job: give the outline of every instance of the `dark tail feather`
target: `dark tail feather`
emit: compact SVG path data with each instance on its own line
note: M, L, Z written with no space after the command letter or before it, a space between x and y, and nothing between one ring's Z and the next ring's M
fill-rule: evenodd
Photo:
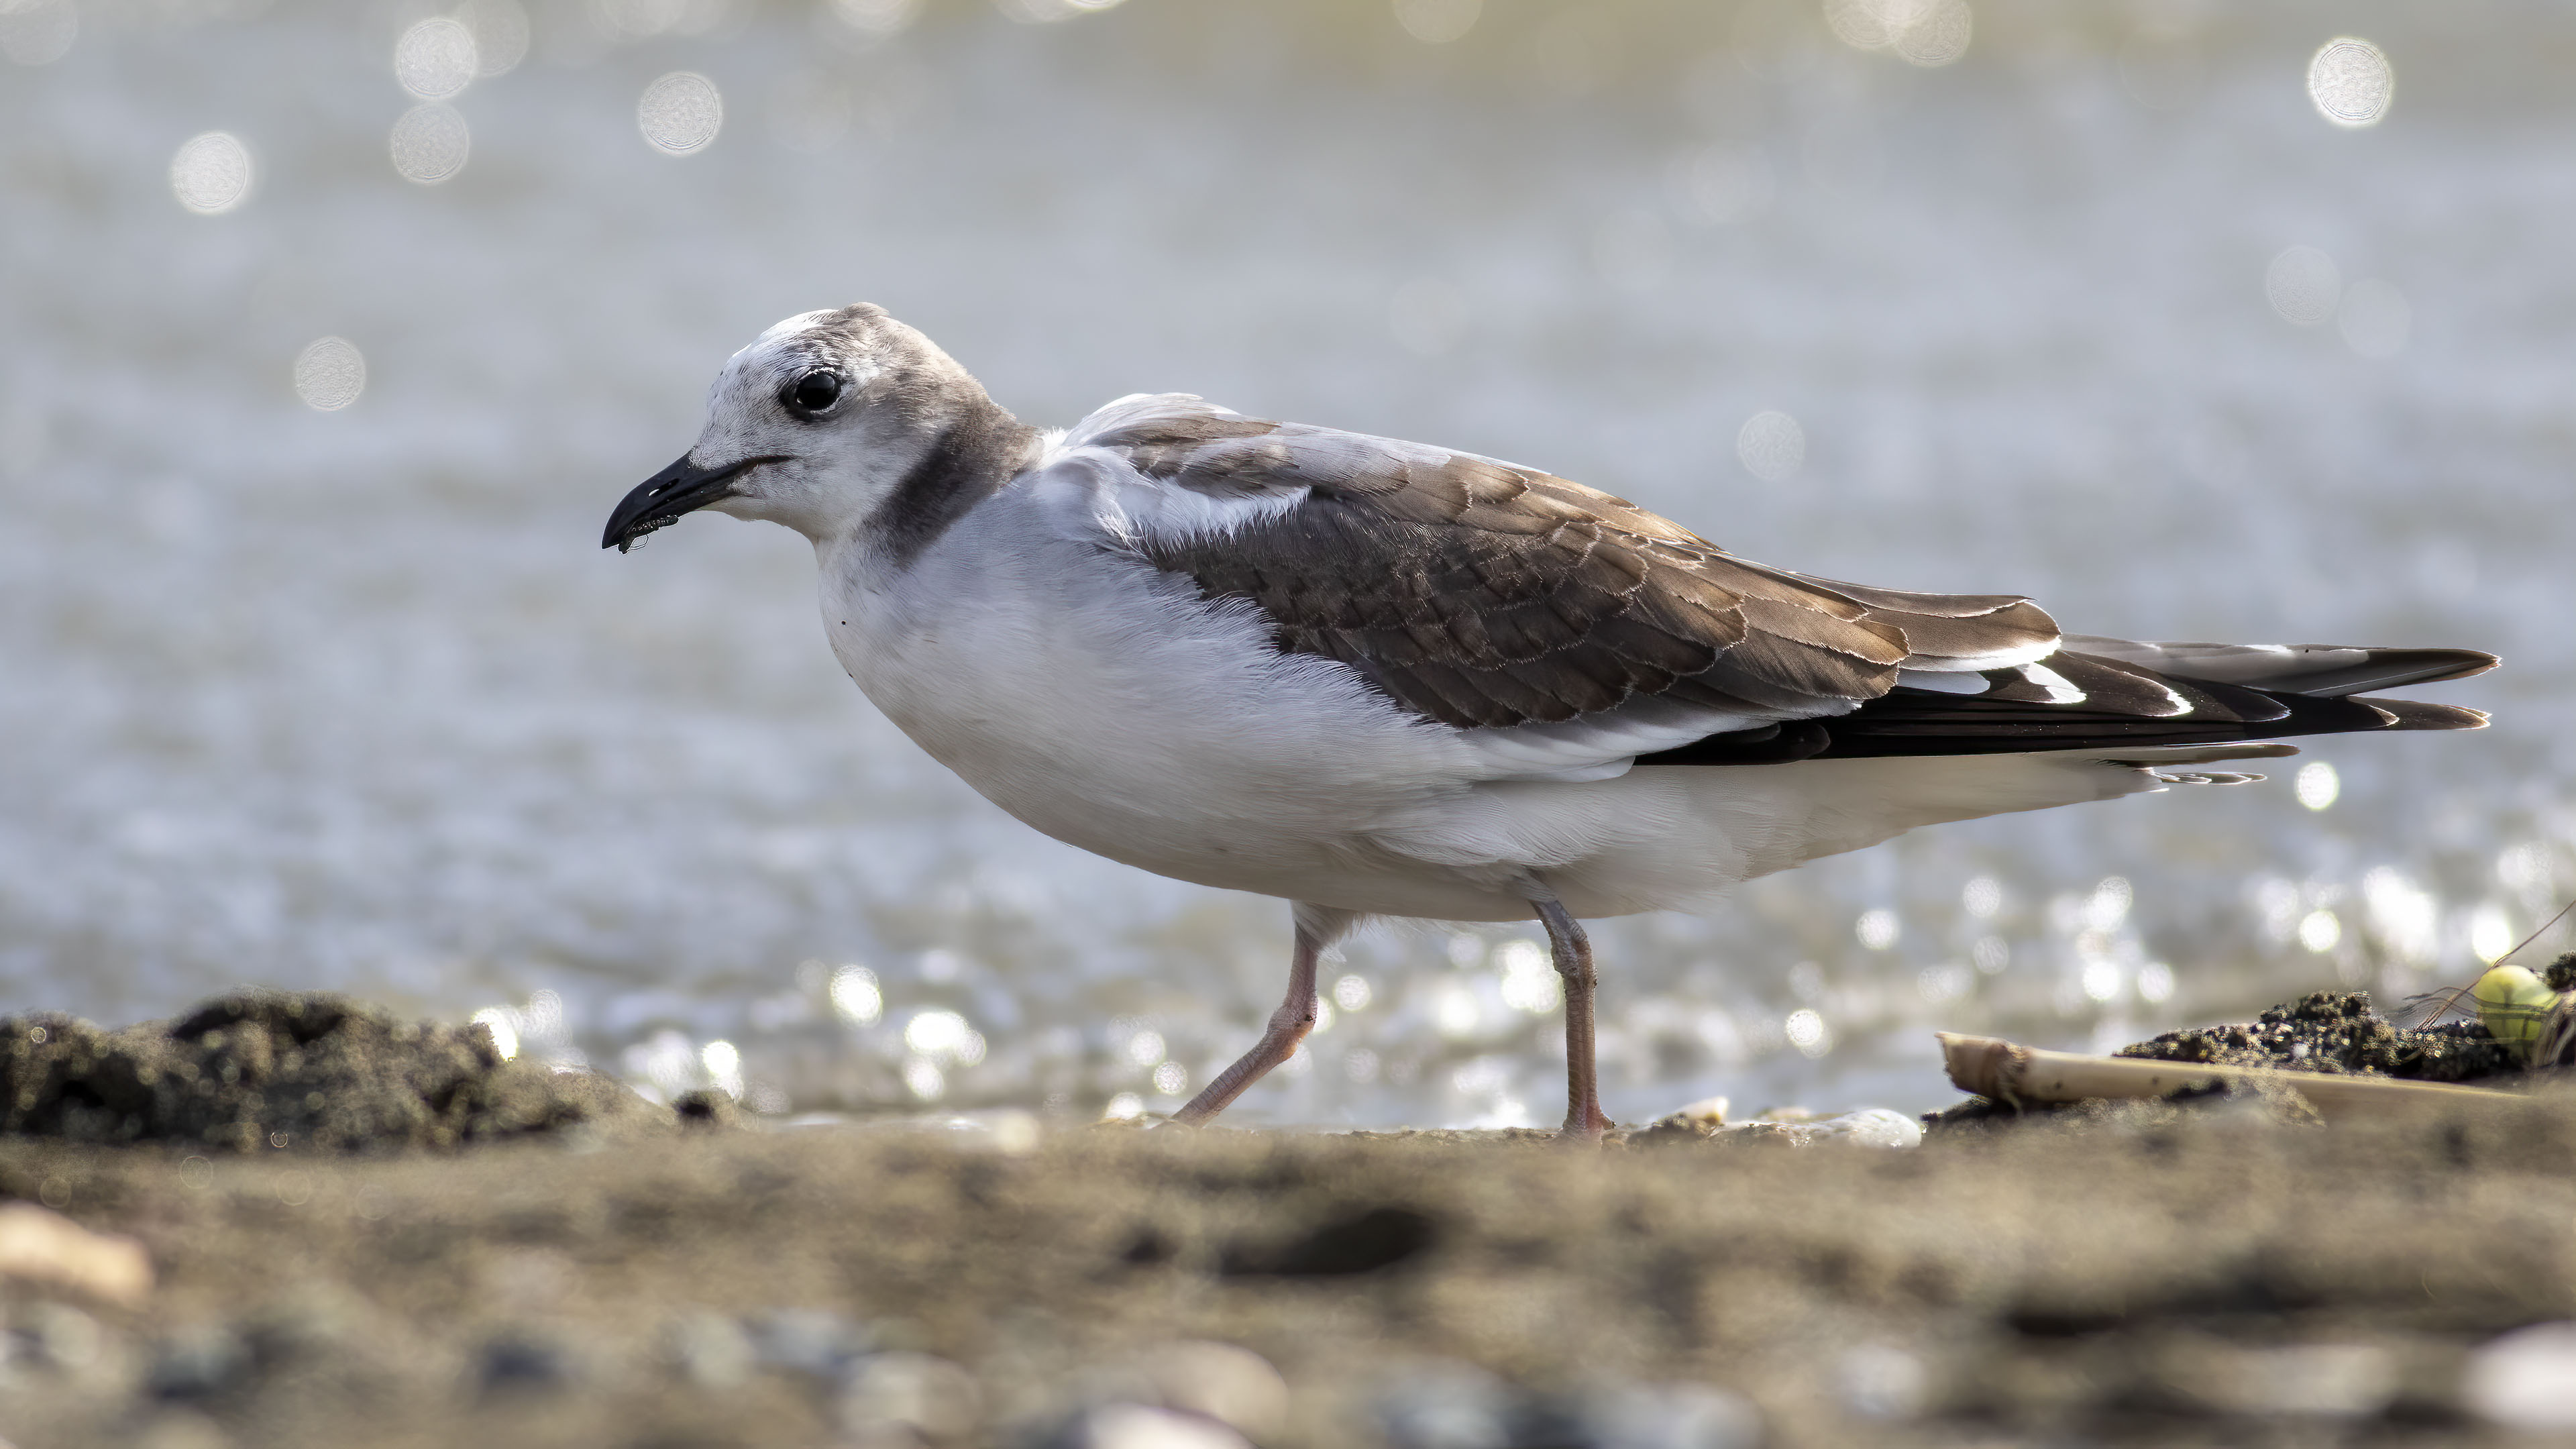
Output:
M1785 763L1804 759L2125 750L2257 742L2332 733L2483 728L2489 719L2478 710L2416 701L2261 689L2235 683L2162 674L2132 662L2062 654L2045 662L2058 677L2059 694L2070 684L2083 690L2083 698L2061 703L2046 689L2005 670L1988 675L1999 681L1985 693L1966 695L1900 686L1845 715L1787 722L1713 736L1637 759L1638 765L1715 765ZM2469 673L2483 670L2453 659L2449 664ZM2413 651L2465 655L2471 651Z

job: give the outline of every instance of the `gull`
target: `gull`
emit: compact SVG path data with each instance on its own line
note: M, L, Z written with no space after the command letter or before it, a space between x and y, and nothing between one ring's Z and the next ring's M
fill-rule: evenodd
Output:
M788 526L812 541L829 645L866 696L923 749L1021 822L1098 855L1188 882L1285 898L1295 924L1288 987L1258 1042L1172 1118L1203 1124L1293 1053L1316 1019L1318 957L1366 918L1538 922L1564 982L1569 1138L1597 1138L1613 1124L1598 1104L1593 1038L1596 969L1581 919L1704 907L1733 885L1927 825L2259 776L2185 768L2297 752L2279 738L2332 732L2480 728L2482 713L2359 692L2478 674L2497 660L2469 649L2143 642L2065 633L2026 597L1915 592L1832 581L1750 561L1619 498L1535 469L1446 448L1245 416L1186 394L1132 394L1059 431L1024 424L921 333L863 303L787 318L728 360L692 449L617 504L602 541L619 549L699 508Z

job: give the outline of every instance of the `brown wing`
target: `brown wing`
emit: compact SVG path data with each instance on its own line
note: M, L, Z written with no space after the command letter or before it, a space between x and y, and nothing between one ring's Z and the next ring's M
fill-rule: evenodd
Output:
M1748 562L1627 501L1529 468L1331 430L1268 423L1205 411L1128 419L1087 442L1117 450L1147 476L1218 499L1250 499L1304 488L1303 499L1218 534L1140 538L1138 546L1155 565L1192 578L1207 597L1248 600L1270 619L1280 648L1350 663L1396 700L1430 718L1461 728L1563 721L1649 696L1761 721L1839 714L1891 690L1899 667L1944 669L2030 659L2055 643L2055 623L2025 598L1912 594L1835 584Z

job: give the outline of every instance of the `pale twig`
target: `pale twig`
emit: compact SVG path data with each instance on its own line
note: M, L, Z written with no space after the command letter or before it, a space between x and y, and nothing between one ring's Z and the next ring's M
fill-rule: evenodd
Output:
M1946 1067L1953 1083L1966 1092L2008 1102L2059 1104L2102 1098L2161 1098L2184 1090L2226 1083L2276 1086L2298 1091L2322 1117L2371 1115L2418 1103L2478 1109L2501 1109L2520 1101L2515 1095L2490 1089L2353 1074L2292 1072L2137 1058L2091 1056L2029 1048L1998 1038L1939 1033Z

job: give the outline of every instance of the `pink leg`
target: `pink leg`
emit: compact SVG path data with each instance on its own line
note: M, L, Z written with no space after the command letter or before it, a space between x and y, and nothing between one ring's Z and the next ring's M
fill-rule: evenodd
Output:
M1597 1097L1593 1009L1597 977L1587 936L1562 905L1551 898L1531 902L1551 941L1553 961L1564 981L1569 1110L1561 1134L1567 1138L1596 1141L1614 1124L1600 1108Z
M1358 919L1354 913L1296 903L1294 909L1296 929L1290 982L1281 1005L1272 1015L1260 1041L1209 1084L1170 1119L1177 1124L1198 1126L1213 1118L1264 1075L1291 1057L1316 1020L1316 973L1320 954Z

